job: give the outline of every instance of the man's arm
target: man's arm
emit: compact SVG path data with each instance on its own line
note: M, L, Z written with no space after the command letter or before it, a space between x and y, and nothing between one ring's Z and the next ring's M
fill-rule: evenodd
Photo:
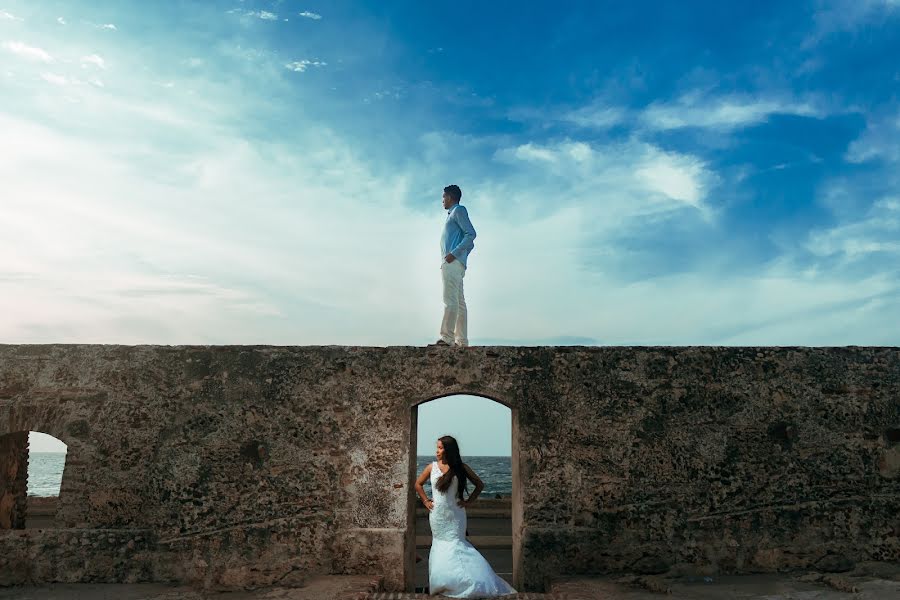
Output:
M474 240L476 236L476 232L469 218L467 211L464 206L460 205L453 213L453 217L464 233L464 237L461 241L451 252L456 258L464 250L472 251L474 244Z

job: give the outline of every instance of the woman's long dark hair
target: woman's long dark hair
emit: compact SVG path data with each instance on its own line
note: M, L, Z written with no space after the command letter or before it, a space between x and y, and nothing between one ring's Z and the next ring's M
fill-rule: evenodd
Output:
M439 439L443 445L444 453L444 460L450 467L446 473L442 474L438 480L437 485L438 491L445 493L448 489L455 475L459 481L457 493L460 500L464 500L464 493L467 487L467 478L461 457L458 442L451 436L444 436Z

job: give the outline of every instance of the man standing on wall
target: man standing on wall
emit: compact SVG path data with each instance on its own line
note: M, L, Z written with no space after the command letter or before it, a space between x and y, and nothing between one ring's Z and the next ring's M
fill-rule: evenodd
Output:
M441 239L442 264L441 268L443 283L444 314L440 332L440 339L432 345L443 346L468 346L467 325L467 310L463 290L463 279L466 271L468 254L474 249L475 230L469 218L466 208L460 204L462 193L460 188L454 184L443 188L443 206L448 212Z

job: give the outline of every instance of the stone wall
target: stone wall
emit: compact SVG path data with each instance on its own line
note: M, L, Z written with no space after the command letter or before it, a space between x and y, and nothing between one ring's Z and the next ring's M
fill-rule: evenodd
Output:
M177 579L177 574L171 570L176 566L175 557L166 555L157 544L153 533L145 530L115 529L74 529L68 530L49 529L45 530L24 530L0 532L0 586L53 582L70 583L110 582L131 583L154 581L171 581Z
M0 529L24 529L27 511L27 482L29 453L28 448L29 441L27 432L19 432L0 436Z
M444 395L473 393L500 401L513 409L515 491L514 508L515 577L521 587L540 590L555 575L621 571L659 572L681 565L706 572L768 571L869 560L900 561L900 348L552 348L140 347L56 346L0 346L0 434L32 430L53 434L69 446L58 516L64 529L18 544L13 531L0 532L0 545L10 558L57 556L60 536L94 535L97 530L149 531L141 557L148 565L126 575L149 580L179 579L218 588L295 582L317 573L383 574L390 589L405 588L411 575L411 520L415 405ZM115 543L78 549L97 564L112 565L121 550ZM76 577L35 565L18 582ZM124 578L117 570L97 569L91 580Z

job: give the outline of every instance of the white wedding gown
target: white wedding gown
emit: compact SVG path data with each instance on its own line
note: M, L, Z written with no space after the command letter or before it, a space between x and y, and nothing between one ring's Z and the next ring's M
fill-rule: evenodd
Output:
M443 493L438 491L437 482L441 475L438 463L433 462L431 473L432 496L434 504L429 516L432 535L432 544L429 557L429 594L457 598L487 598L517 593L508 583L496 575L490 565L472 544L466 540L467 516L464 508L457 506L458 478L454 477L447 491Z

